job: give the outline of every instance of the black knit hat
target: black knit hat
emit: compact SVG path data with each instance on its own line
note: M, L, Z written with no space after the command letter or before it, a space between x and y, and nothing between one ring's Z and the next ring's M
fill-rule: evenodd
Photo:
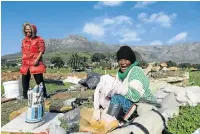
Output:
M136 57L135 54L132 49L128 46L124 46L120 47L120 48L117 52L117 61L121 60L119 59L124 59L128 60L132 63L134 63L136 61Z

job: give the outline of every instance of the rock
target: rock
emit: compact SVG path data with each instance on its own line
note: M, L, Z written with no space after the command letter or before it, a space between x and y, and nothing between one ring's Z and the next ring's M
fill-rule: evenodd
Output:
M163 99L161 99L157 98L157 103L161 104L159 103L161 103Z
M73 91L76 90L74 86L70 86L68 89L69 91Z
M78 132L79 131L79 127L80 115L80 108L75 108L77 109L74 109L64 114L64 115L62 119L64 120L68 127L68 130L66 130L70 133L74 132Z
M145 69L144 70L145 75L148 75L149 72L151 72L152 68L153 67L151 63L149 63L148 67Z
M156 72L157 72L162 68L160 66L156 66L152 68L151 71Z
M189 72L179 71L161 71L163 70L156 72L152 72L152 77L156 78L156 79L160 78L175 77L181 77L185 79L189 79L188 76L189 76Z
M191 71L198 71L198 69L196 68L191 68Z
M178 67L169 67L168 70L171 71L177 71L178 69Z
M184 92L185 90L185 88L183 87L181 87L174 85L167 83L169 84L163 85L165 86L160 87L160 89L167 93L174 93L175 97L176 96L180 93L178 92Z
M160 70L164 71L168 71L167 67L164 67Z
M64 116L65 115L61 113L57 116L55 116L57 117L52 120L51 121L48 127L49 129L49 133L52 134L67 134L67 131L59 125L61 125L61 123L60 118L61 120Z
M166 86L167 84L168 86L168 83L164 81L155 80L151 79L150 82L150 88L153 93L154 93L159 89L162 87Z
M183 81L185 79L182 77L169 77L167 78L162 78L159 80L165 81L169 83L174 83Z
M166 71L160 70L162 71L155 72L151 72L151 76L150 79L151 77L154 78L156 80L160 81L164 81L171 84L179 86L187 86L189 82L188 83L189 77L189 72L177 71Z
M167 67L167 63L165 62L163 62L160 64L161 68Z
M73 99L69 99L63 102L63 105L66 106L71 106L71 103L77 99L75 98L71 98Z
M186 90L186 95L188 100L187 103L191 106L197 106L195 105L200 104L200 87L198 86L190 86L192 87L187 87Z
M157 99L161 99L165 98L168 94L169 93L164 92L161 90L157 90L154 95L155 95Z
M193 133L191 134L200 134L200 128L199 128Z
M179 112L179 104L176 100L176 98L173 93L171 93L165 97L162 101L161 104L161 108L159 110L161 113L166 115L170 118L172 118L175 116L173 115L178 116Z

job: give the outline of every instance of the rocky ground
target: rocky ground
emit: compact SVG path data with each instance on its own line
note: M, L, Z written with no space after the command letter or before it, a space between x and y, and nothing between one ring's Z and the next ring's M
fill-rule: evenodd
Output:
M197 83L194 84L200 86L200 84L198 80L200 75L195 75L199 72L195 73L197 72L192 73L192 75L190 73L190 77L192 76L192 80L191 77L190 79L188 73L185 74L185 73L181 71L177 71L163 70L159 69L154 71L148 74L148 75L152 81L161 80L168 81L173 84L174 83L174 79L176 80L175 84L179 83L177 84L183 86L190 84L189 82L188 84L189 79ZM94 90L88 90L84 91L75 91L77 92L72 91L64 92L60 92L54 95L49 99L46 99L53 105L57 106L61 106L63 105L63 101L71 98L82 97L89 98L91 99L93 94ZM1 107L1 122L2 120L1 126L2 126L9 122L9 114L12 112L27 106L27 101L25 100L16 100L8 102L2 104ZM78 78L82 78L86 77L86 73L78 73L80 74L68 73L57 72L55 73L45 73L43 78L47 79L62 80L67 78L67 76L77 76ZM2 72L1 74L2 82L10 80L15 80L20 78L20 74L21 73L8 71L9 72ZM54 86L53 91L57 89L55 84L51 85L50 84L46 86L52 89L52 86ZM92 102L90 99L90 103L83 105L89 107L91 107L92 106ZM59 86L59 90L61 88L66 88L66 85L65 87ZM177 82L177 78L179 78L179 79Z
M91 107L92 105L92 96L94 91L92 90L88 90L86 91L82 91L84 92L79 91L75 92L61 92L52 96L51 97L51 98L46 100L46 101L50 101L50 104L54 106L63 106L63 101L67 100L67 99L80 97L81 98L90 98L89 101L90 99L89 103L88 103L83 106ZM7 103L2 103L1 108L1 127L8 123L9 121L9 116L11 112L18 110L26 106L27 106L28 103L27 100L12 100L14 101L5 102Z

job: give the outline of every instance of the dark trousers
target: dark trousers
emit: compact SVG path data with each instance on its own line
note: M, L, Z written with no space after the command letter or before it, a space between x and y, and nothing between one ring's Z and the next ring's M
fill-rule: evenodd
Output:
M23 96L24 98L28 98L27 94L29 87L31 76L29 69L26 75L22 75L22 80L23 92ZM46 91L46 89L43 78L43 74L33 74L35 80L37 85L38 85L42 82L43 83L43 87L44 97L47 96Z

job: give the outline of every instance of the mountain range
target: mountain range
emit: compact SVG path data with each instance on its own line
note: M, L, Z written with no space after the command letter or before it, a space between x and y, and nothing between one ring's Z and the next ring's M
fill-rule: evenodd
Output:
M142 59L148 62L157 61L155 62L169 61L169 60L173 61L177 63L184 63L199 64L200 62L200 42L185 43L181 44L167 45L152 45L134 46L130 44L111 44L113 45L103 43L101 42L94 41L90 41L86 38L82 36L76 35L69 35L68 37L61 39L51 39L45 40L46 52L47 53L52 53L75 52L85 52L89 53L100 52L104 53L105 52L109 52L113 53L117 51L122 45L129 45L133 50L141 54ZM2 58L5 58L12 57L12 59L16 57L19 57L20 53L15 53L17 54L14 54L2 56Z

